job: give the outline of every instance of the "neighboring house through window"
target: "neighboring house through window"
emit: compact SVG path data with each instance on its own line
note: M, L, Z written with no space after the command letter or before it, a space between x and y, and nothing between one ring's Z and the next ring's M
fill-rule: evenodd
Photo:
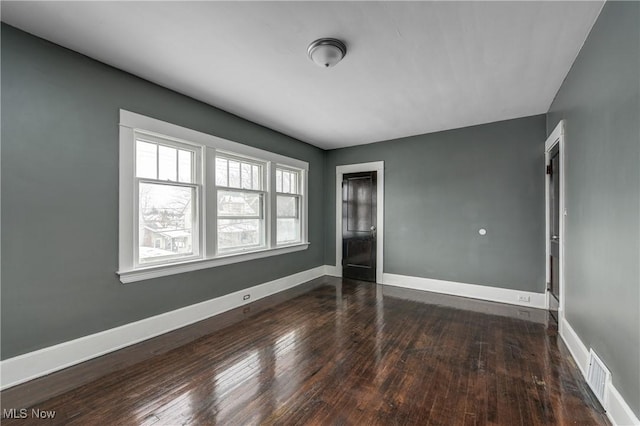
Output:
M217 154L216 159L217 213L218 253L230 251L264 247L266 243L265 238L265 223L264 206L266 193L263 189L264 185L266 164L261 162L249 160L222 154Z
M126 111L121 110L120 127L120 233L119 273L123 283L307 249L307 214L306 181L308 173L308 163L237 143Z
M199 257L199 244L198 219L201 179L194 166L200 161L201 148L135 131L136 157L135 172L138 197L137 208L138 226L137 265L145 265L176 261Z

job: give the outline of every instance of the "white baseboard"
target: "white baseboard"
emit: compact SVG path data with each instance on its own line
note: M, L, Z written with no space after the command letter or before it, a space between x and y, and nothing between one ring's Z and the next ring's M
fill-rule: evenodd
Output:
M640 425L640 421L620 394L611 381L606 384L605 397L605 407L606 413L610 421L615 425L625 426L632 425ZM577 334L563 315L560 316L560 336L568 348L585 380L586 380L589 360L589 351Z
M610 382L607 387L608 397L608 402L607 415L609 419L614 425L623 426L640 425L640 420L633 412L622 396L614 386Z
M107 330L4 360L0 362L0 389L5 389L114 351L174 330L263 298L325 275L326 268L324 265L216 298ZM243 300L243 295L250 295L250 300Z
M333 265L324 265L325 271L325 275L336 277L341 277L342 273L341 268Z
M566 345L574 360L583 376L586 378L587 374L589 359L589 351L571 326L562 315L560 318L559 330L560 336Z
M385 273L383 275L383 284L452 295L483 300L510 304L542 309L546 309L546 298L544 293L538 293L487 286L455 282ZM528 297L529 302L521 301L520 297Z

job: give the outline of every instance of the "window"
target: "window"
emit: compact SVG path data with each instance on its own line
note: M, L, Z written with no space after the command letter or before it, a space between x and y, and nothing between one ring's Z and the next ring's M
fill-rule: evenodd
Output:
M120 193L119 274L122 282L129 282L307 249L306 184L308 163L226 140L126 111L120 110Z
M195 258L199 257L198 208L200 188L199 181L194 165L200 157L198 148L182 144L142 133L135 132L135 184L137 188L137 210L138 222L137 231L138 239L136 264L164 263L180 259Z
M221 252L265 247L265 228L264 205L265 195L263 183L265 164L218 154L216 158L217 216L217 252Z
M301 195L299 190L300 186L300 171L280 168L276 168L277 222L276 227L277 231L277 244L287 244L299 242L301 237L300 204Z

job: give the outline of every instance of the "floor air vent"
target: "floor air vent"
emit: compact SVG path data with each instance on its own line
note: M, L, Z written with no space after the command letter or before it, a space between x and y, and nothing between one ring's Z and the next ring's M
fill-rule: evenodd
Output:
M606 411L607 407L605 398L606 394L606 384L610 381L611 377L610 371L606 367L599 357L595 353L591 348L589 358L589 362L587 374L587 381L590 387Z

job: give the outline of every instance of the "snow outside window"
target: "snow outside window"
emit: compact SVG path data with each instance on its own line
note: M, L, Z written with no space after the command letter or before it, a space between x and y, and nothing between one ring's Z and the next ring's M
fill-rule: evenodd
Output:
M121 282L126 283L224 265L307 249L307 192L308 163L303 161L231 141L124 110L120 110L119 219L119 274Z

